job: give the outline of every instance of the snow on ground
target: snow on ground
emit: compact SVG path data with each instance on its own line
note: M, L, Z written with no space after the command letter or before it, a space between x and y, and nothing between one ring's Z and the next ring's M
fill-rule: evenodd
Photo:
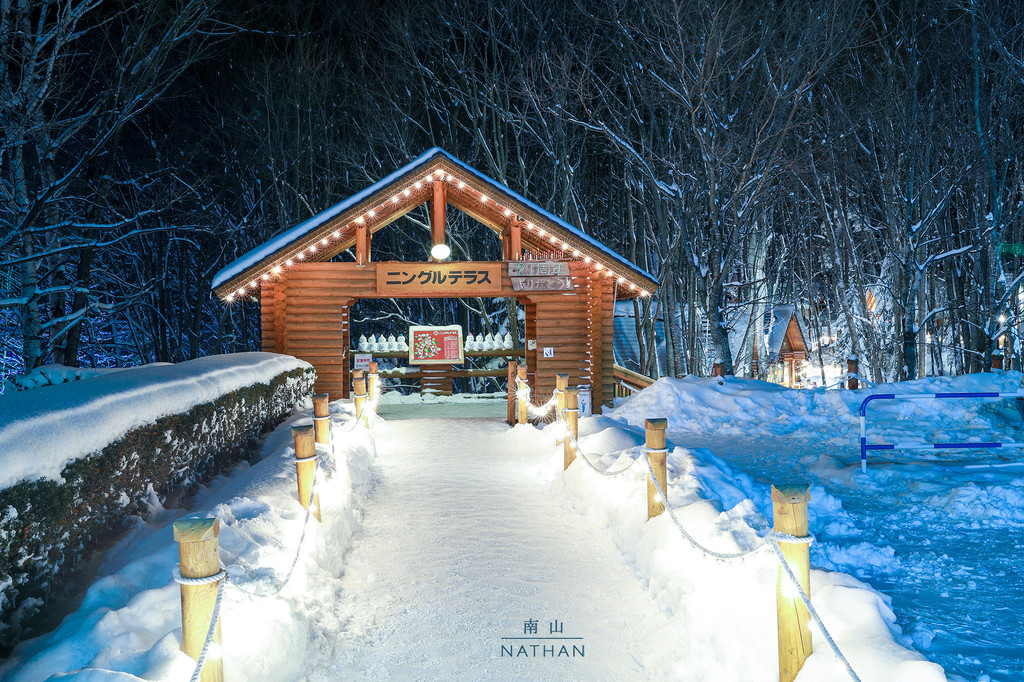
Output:
M59 481L61 472L68 463L102 449L132 429L172 414L182 413L201 403L212 401L229 392L260 382L266 382L284 372L309 365L291 356L268 353L239 353L204 357L177 364L157 364L102 374L63 384L0 394L0 490L21 481L48 478Z
M225 669L227 680L440 679L777 680L774 602L776 564L764 549L742 561L724 563L704 557L685 543L667 515L646 523L645 470L635 461L641 430L604 417L581 420L581 443L599 467L632 466L618 478L600 477L580 459L563 475L556 427L506 426L497 419L444 419L461 401L437 399L420 408L422 419L407 419L408 400L385 400L373 439L361 426L350 433L351 404L333 403L336 462L321 491L324 524L312 527L293 579L279 596L272 593L292 562L304 515L295 498L289 425L311 421L299 416L267 437L260 461L218 480L190 503L193 512L221 517L222 558L232 576L223 611ZM178 588L169 578L177 553L168 524L180 513L156 509L109 553L84 601L54 632L24 644L0 670L6 680L40 680L70 672L60 679L181 680L191 665L180 651ZM705 450L677 447L669 454L670 504L692 533L715 549L728 551L754 546L767 525L760 510L762 487ZM812 573L812 597L828 627L864 680L942 680L940 668L897 642L887 599L849 575L817 570ZM844 680L841 668L816 632L815 649L799 680ZM812 524L846 516L834 498L831 509L818 506ZM580 640L522 640L556 635Z
M943 666L952 679L1011 681L1024 679L1024 591L1024 564L1019 560L1024 541L1024 463L1020 449L956 451L902 450L869 453L869 470L863 475L859 467L859 405L871 393L1017 391L1022 379L1017 371L930 379L854 391L790 390L753 381L700 379L663 380L620 405L611 415L639 425L646 416L668 416L671 441L694 448L705 448L715 455L698 466L705 481L725 476L737 486L736 498L749 497L762 514L770 514L769 483L801 480L811 483L810 524L819 541L811 549L812 565L853 574L891 597L900 642L915 647ZM945 400L874 401L868 409L868 442L1023 441L1021 417L1013 400Z

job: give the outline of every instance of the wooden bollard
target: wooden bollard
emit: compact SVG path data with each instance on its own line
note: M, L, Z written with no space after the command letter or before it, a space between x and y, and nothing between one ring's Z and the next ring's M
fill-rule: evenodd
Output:
M859 383L858 379L859 371L859 365L858 356L854 354L849 356L847 360L848 374L848 380L847 387L851 390L855 390L859 388Z
M527 407L529 396L522 393L521 390L528 387L527 376L527 366L517 366L517 373L516 389L517 395L517 424L523 424L528 423L528 412Z
M174 540L179 543L179 559L181 576L185 578L206 578L220 573L219 544L219 518L194 518L175 521L173 525ZM218 582L200 585L180 585L182 622L182 651L198 662L214 615ZM212 655L209 651L200 676L201 682L221 682L223 678L223 658L219 655ZM213 641L219 649L221 641L221 625L218 617Z
M667 476L666 437L667 419L662 418L647 419L645 423L646 437L646 447L650 450L661 450L661 452L651 452L647 453L653 471L662 490L667 494ZM648 480L648 520L664 512L667 500L660 500L658 492L653 479L649 475Z
M567 470L576 458L576 450L573 444L578 438L578 399L579 389L574 387L570 388L566 387L564 395L565 397L565 426L572 438L565 437L563 441L564 451L564 469Z
M781 566L777 582L777 609L779 668L780 682L791 682L796 678L806 659L812 652L812 641L809 626L809 614L802 600ZM807 507L810 497L808 484L772 486L772 496L775 531L797 537L806 537L808 533L808 522ZM809 545L804 543L787 543L780 540L778 545L805 593L809 595Z
M330 445L329 395L326 392L321 394L314 394L312 398L313 404L313 412L314 416L313 421L315 440L318 443Z
M507 423L513 426L516 422L516 383L518 362L510 361L508 364L507 403Z
M367 385L363 370L355 370L353 373L353 398L356 415L361 415L361 419L364 425L369 426L369 416L367 413L368 407L366 407L367 399Z
M724 364L718 360L713 363L713 377L719 377L723 376L724 369Z
M298 499L303 508L309 509L310 497L316 471L316 451L313 427L306 426L292 428L296 461L296 465L298 492ZM313 500L312 514L319 522L321 519L319 494L315 493Z
M379 362L369 362L369 371L367 375L367 392L370 400L376 400L379 388Z
M566 406L565 396L565 392L568 386L569 374L565 373L556 373L556 421L562 422L562 413Z
M992 370L999 370L1003 369L1003 356L1001 350L995 350L992 354Z

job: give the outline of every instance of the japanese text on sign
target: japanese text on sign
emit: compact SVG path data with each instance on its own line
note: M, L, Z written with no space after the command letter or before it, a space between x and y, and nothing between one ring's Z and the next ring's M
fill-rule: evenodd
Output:
M464 262L462 263L382 263L377 266L377 289L379 294L395 296L415 296L436 294L445 295L499 295L501 291L501 264L478 262Z

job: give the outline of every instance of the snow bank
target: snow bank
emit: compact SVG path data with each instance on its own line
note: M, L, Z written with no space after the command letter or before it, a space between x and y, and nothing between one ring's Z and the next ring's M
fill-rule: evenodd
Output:
M310 367L308 363L289 356L266 353L241 353L206 357L174 365L153 365L101 375L71 383L0 395L0 490L21 481L47 478L59 481L61 472L68 463L100 450L133 429L169 415L182 413L199 404L211 401L234 390L269 380L292 369Z
M319 451L328 471L319 488L324 523L311 522L293 577L280 593L276 593L294 558L306 513L295 499L294 450L290 445L290 426L312 423L308 416L293 418L266 438L260 462L240 465L227 478L221 477L194 500L199 515L221 518L220 555L231 577L223 607L223 655L228 662L228 681L301 680L308 653L321 643L344 553L360 524L362 498L368 479L372 457L363 430L347 433L351 415L335 422L333 437L349 444L333 458L329 449ZM23 644L0 668L0 678L14 682L34 682L55 676L70 680L185 680L190 676L195 662L180 651L181 638L179 588L170 578L178 553L169 524L181 513L155 508L147 523L138 519L135 529L110 552L98 578L89 589L81 606L51 633ZM333 405L332 412L350 412L350 406Z
M664 379L622 401L608 415L638 426L648 417L668 416L670 431L710 431L746 435L755 427L761 434L821 438L823 433L835 443L847 444L859 438L859 408L864 398L877 393L1014 392L1020 389L1024 375L1015 370L950 377L934 377L856 390L790 389L766 382L732 377ZM984 434L1007 435L1020 426L1020 414L1016 412L1012 400L932 399L928 400L874 401L868 409L869 435L877 432L886 443L903 436L920 441L922 430L937 442L954 439L955 433L969 428Z

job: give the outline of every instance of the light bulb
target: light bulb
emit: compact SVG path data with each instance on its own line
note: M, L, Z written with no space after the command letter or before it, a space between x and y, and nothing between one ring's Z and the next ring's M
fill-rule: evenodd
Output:
M446 243L438 243L433 246L431 250L431 256L437 260L443 260L448 258L451 254L451 249Z

